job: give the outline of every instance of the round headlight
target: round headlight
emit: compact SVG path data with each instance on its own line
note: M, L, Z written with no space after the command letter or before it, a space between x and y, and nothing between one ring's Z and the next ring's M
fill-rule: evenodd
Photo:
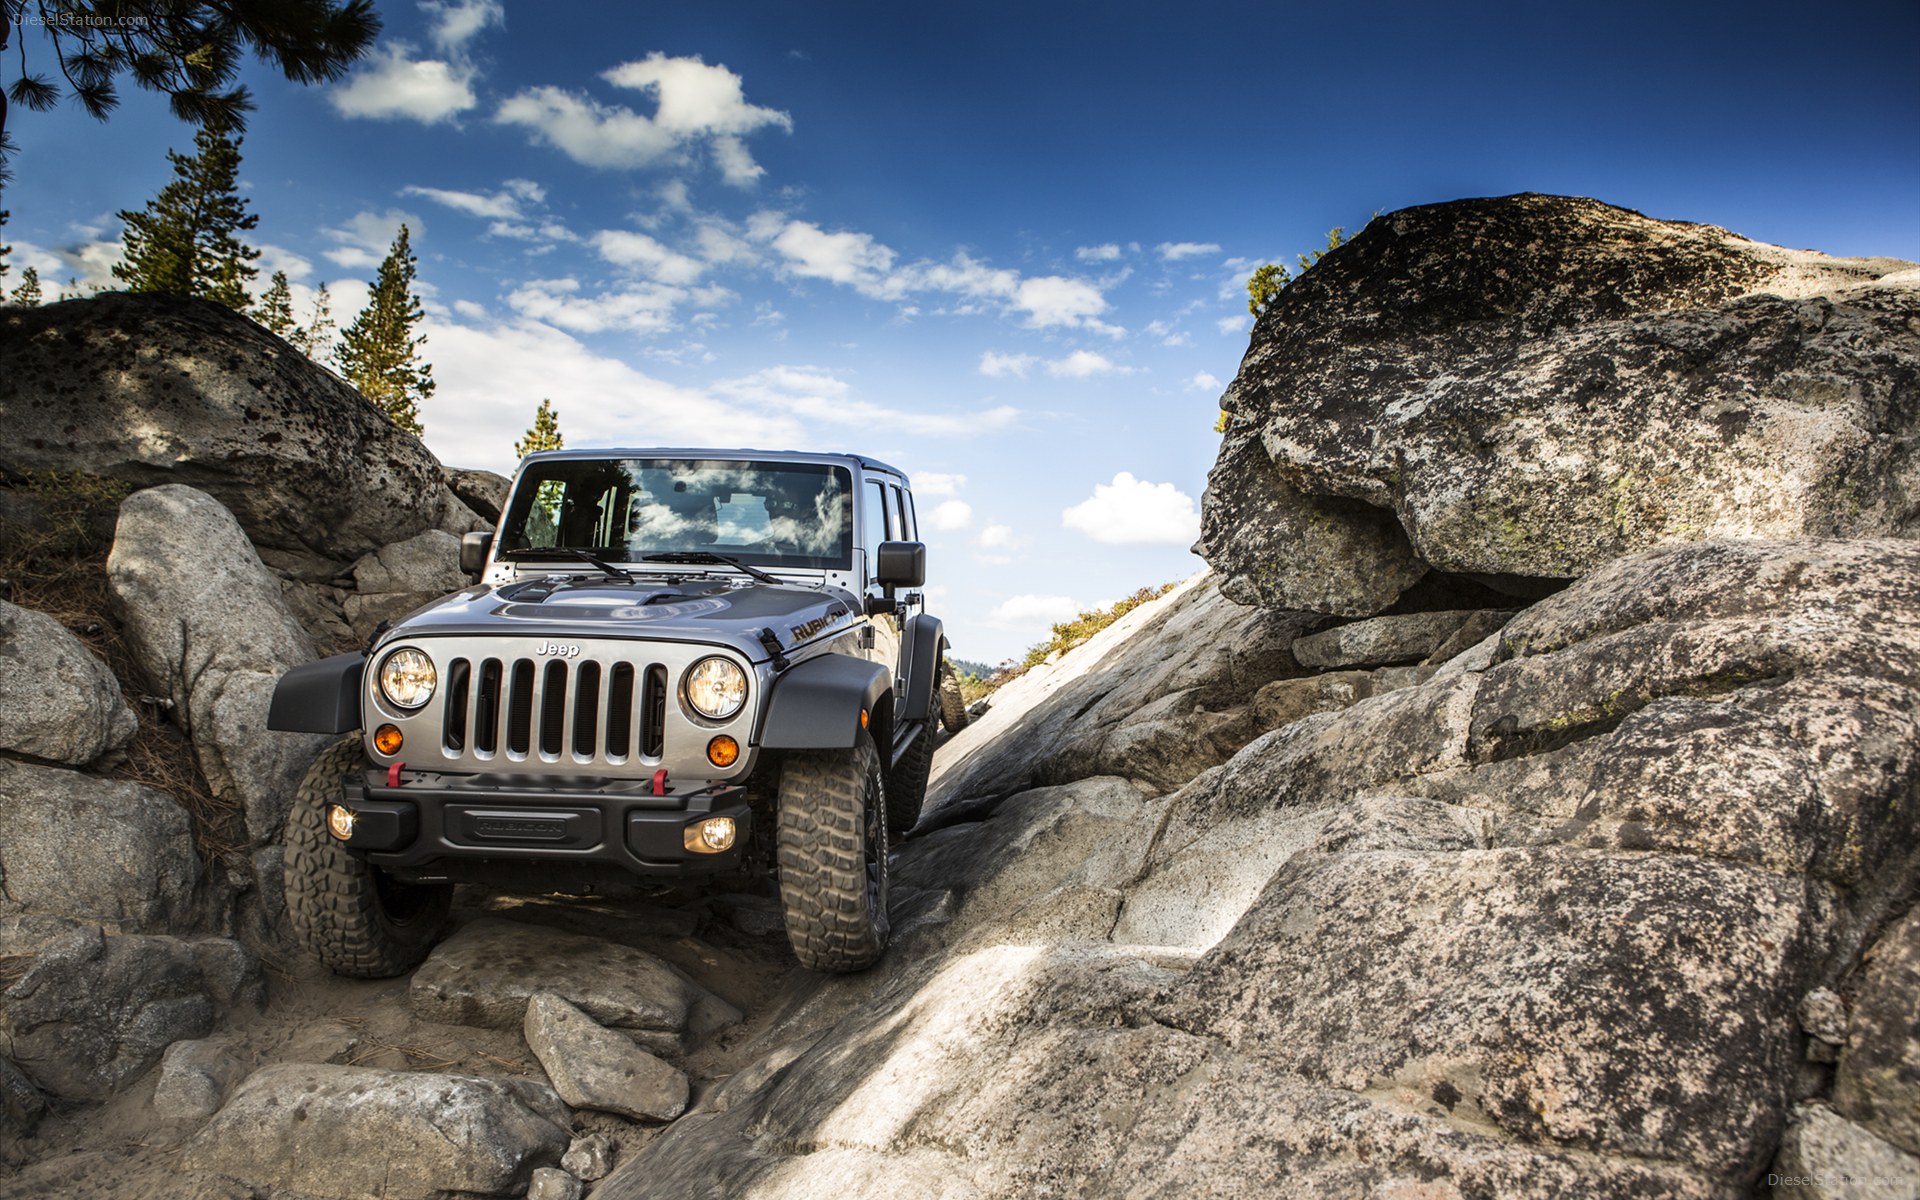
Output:
M437 680L435 668L427 655L417 649L402 648L388 655L382 663L378 675L379 686L384 697L395 706L405 709L416 709L426 704L434 692Z
M725 720L737 714L745 703L747 692L747 679L744 671L730 659L719 657L707 657L695 663L685 676L685 692L688 703L701 715L711 720Z

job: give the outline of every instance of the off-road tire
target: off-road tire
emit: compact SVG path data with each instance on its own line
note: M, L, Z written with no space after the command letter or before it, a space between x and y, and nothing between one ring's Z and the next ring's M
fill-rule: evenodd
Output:
M968 725L970 718L957 673L943 657L936 686L940 721L949 733L957 733Z
M451 884L426 885L400 883L343 846L326 831L326 809L341 797L341 783L349 772L366 770L367 760L358 734L328 746L315 761L300 786L288 818L285 842L285 896L291 927L304 948L335 974L364 978L383 978L402 974L424 960L444 922L453 892Z
M789 941L802 966L825 973L849 973L872 966L885 952L890 930L886 911L888 842L885 815L885 790L880 758L871 737L863 731L852 749L789 752L784 758L779 805L778 860L781 898Z
M886 779L886 798L887 830L890 841L902 839L917 823L921 813L928 784L934 744L934 730L929 724L916 740L915 745L888 771Z

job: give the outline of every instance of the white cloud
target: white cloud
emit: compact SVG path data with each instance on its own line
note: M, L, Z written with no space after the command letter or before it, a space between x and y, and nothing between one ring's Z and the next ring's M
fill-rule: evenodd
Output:
M672 250L645 234L631 231L605 230L594 236L592 242L602 258L609 263L634 269L643 275L660 283L676 285L690 284L698 279L705 269L705 263Z
M1028 325L1041 328L1058 325L1072 326L1088 324L1106 310L1107 304L1098 287L1090 282L1055 276L1028 278L1018 285L1013 301L1015 309L1028 313Z
M915 493L922 498L937 496L953 496L966 483L967 477L963 474L931 472L921 473L916 472L913 476L913 485Z
M1136 479L1131 473L1121 471L1110 484L1095 485L1093 497L1063 511L1061 524L1104 544L1191 544L1199 535L1199 514L1193 499L1170 483L1156 484Z
M611 168L637 168L664 162L682 162L691 148L705 144L726 183L748 186L764 172L751 158L742 137L767 126L791 131L793 121L786 113L746 103L741 78L723 66L707 64L699 57L671 58L656 52L644 60L623 64L602 73L608 83L650 94L656 105L651 117L618 105L604 105L588 97L549 85L525 90L503 102L495 116L497 122L525 127L536 141L545 141L584 165Z
M1004 524L990 524L981 530L976 543L985 548L1009 547L1013 541L1013 530Z
M943 413L912 410L869 402L856 397L847 383L819 368L807 366L779 366L715 384L713 390L722 396L769 411L787 413L827 425L851 425L863 428L886 428L915 435L948 438L971 436L1002 429L1016 422L1020 411L1008 405L968 413Z
M887 278L895 258L894 252L867 234L847 231L830 233L809 222L795 220L785 224L772 239L772 248L780 254L787 268L796 274L851 286L864 294L885 298L897 296L899 289Z
M1222 387L1221 381L1210 373L1203 370L1198 372L1188 381L1187 386L1189 390L1213 393L1219 392Z
M1170 242L1157 245L1155 249L1164 261L1173 262L1189 258L1221 253L1222 246L1214 243Z
M1103 245L1076 248L1075 253L1076 260L1087 262L1107 262L1116 261L1121 257L1122 251L1120 245L1113 243L1101 244Z
M617 329L640 334L659 334L676 328L675 310L695 298L686 290L662 285L646 284L598 294L585 294L576 279L531 280L508 295L508 304L522 315L578 333L595 334Z
M961 500L953 499L940 502L924 515L923 521L930 528L942 531L952 531L966 528L972 523L973 511L971 505Z
M1252 320L1251 316L1234 316L1220 319L1216 322L1216 326L1223 335L1246 335L1250 330Z
M409 186L402 189L402 195L418 196L475 217L505 219L519 218L523 215L522 196L513 191L504 189L491 195L419 186Z
M1071 620L1080 613L1080 606L1069 597L1053 595L1021 594L1008 598L992 610L988 618L990 624L1001 627L1047 626Z
M421 327L430 340L437 389L421 406L427 444L444 463L503 471L512 469L512 445L530 424L540 398L551 397L569 447L631 445L637 429L659 444L706 444L715 429L727 429L741 445L786 445L802 441L802 428L788 417L745 410L707 392L673 385L638 372L624 362L593 353L571 336L547 324L524 320L503 324L461 323L430 318Z
M1025 354L1004 355L991 351L983 353L978 369L980 374L990 377L1002 377L1010 375L1021 378L1025 377L1028 370L1040 361L1034 356Z
M342 268L350 270L375 270L387 255L403 224L408 227L411 247L417 252L425 231L425 223L415 214L391 208L382 214L364 210L340 226L324 230L326 236L339 244L335 249L324 251L324 256Z
M1121 368L1100 354L1080 349L1061 359L1048 363L1047 370L1051 376L1066 378L1086 378L1099 375L1121 372Z
M260 290L264 291L267 282L275 272L285 272L290 282L303 280L313 272L313 265L311 261L298 253L270 243L259 245L261 256L256 265L259 272Z
M491 25L505 26L505 10L499 0L422 0L420 7L435 17L430 37L443 53L454 55L463 53L468 42Z
M334 108L344 116L373 119L411 119L430 124L448 120L476 105L477 99L472 88L472 67L436 59L409 60L410 46L399 41L374 51L370 65L356 72L345 84L331 90L328 97Z

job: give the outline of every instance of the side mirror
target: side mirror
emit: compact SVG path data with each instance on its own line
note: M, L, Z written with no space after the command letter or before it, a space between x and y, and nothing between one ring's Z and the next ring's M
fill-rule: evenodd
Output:
M468 575L477 577L484 571L494 538L493 532L489 531L464 532L461 539L459 558L460 569Z
M919 587L925 584L925 544L917 542L882 542L877 550L874 581L888 591L898 587Z

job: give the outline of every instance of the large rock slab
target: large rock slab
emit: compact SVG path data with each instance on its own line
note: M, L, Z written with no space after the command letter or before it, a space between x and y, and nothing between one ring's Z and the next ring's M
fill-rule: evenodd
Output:
M241 315L211 302L163 295L108 293L92 298L0 312L0 407L10 428L0 464L14 470L79 469L146 487L172 482L204 489L227 505L271 564L309 580L326 581L366 553L434 527L458 532L476 525L473 515L449 490L440 465L416 437L401 430L346 383Z
M138 731L138 723L110 669L74 635L53 618L0 600L0 751L76 766L88 764L111 752L124 749Z
M382 620L392 620L470 585L471 581L459 568L460 539L443 530L430 530L385 547L357 561L352 570L356 589L344 601L344 612L355 635L364 642Z
M334 1065L290 1064L263 1068L248 1078L186 1148L184 1167L228 1175L249 1185L291 1189L303 1195L345 1199L374 1196L395 1200L434 1200L448 1193L503 1195L525 1190L535 1168L556 1163L567 1146L566 1113L549 1090L524 1080L503 1081L446 1074L398 1072Z
M1215 575L1204 573L1163 598L1139 607L1066 656L1058 667L1033 673L996 694L993 710L957 735L937 756L922 828L933 827L1027 788L1137 769L1149 757L1174 748L1173 769L1147 771L1165 791L1182 772L1196 772L1223 759L1246 722L1242 710L1265 682L1303 673L1288 649L1297 637L1325 620L1315 614L1271 612L1227 600ZM1018 722L1019 736L1001 736ZM1158 728L1143 728L1150 722L1170 722Z
M746 1047L740 1081L621 1164L595 1194L613 1200L709 1188L742 1198L865 1189L954 1196L1267 1194L1722 1197L1747 1194L1774 1163L1830 1164L1876 1140L1897 1166L1905 1152L1854 1118L1821 1125L1798 1106L1818 1077L1805 1061L1800 1004L1821 986L1852 990L1862 948L1910 906L1920 871L1920 545L1899 541L1704 544L1632 555L1525 611L1445 674L1290 721L1164 798L1102 778L961 805L898 850L895 949L873 973L824 984ZM1886 969L1892 998L1873 1011L1914 1011L1906 976Z
M237 521L216 498L194 488L172 483L133 494L124 501L107 567L114 606L123 623L126 640L151 678L169 693L176 717L193 740L196 758L215 795L243 809L249 835L259 844L278 837L295 790L326 738L269 731L265 725L272 694L282 672L316 657L314 645L285 603L278 581L264 566Z
M1920 1195L1920 1158L1905 1153L1820 1105L1809 1105L1799 1110L1782 1143L1778 1159L1763 1180L1770 1188L1790 1190L1811 1200L1907 1200Z
M570 1106L618 1113L639 1120L662 1122L678 1117L688 1104L689 1086L687 1075L637 1046L630 1037L602 1026L559 995L538 992L528 1001L523 1034L559 1096Z
M1911 535L1920 486L1908 449L1920 412L1904 400L1920 382L1920 277L1913 264L1883 259L1839 259L1763 245L1713 227L1661 221L1585 199L1524 195L1417 207L1382 216L1284 290L1256 324L1251 345L1221 404L1233 417L1204 501L1201 550L1237 601L1356 615L1379 611L1421 566L1488 575L1573 578L1634 549L1710 538Z
M598 1023L625 1031L639 1045L657 1053L678 1055L713 1033L742 1019L740 1011L647 952L607 940L499 919L483 919L469 924L435 948L410 981L407 1000L416 1016L447 1023L511 1029L523 1027L528 1002L535 993L553 993L579 1008Z
M1437 611L1378 617L1334 627L1296 640L1291 651L1302 665L1324 670L1414 664L1437 652L1456 632L1482 613L1475 611Z
M22 1068L42 1090L66 1100L105 1100L153 1066L172 1042L206 1036L223 1014L264 1004L265 986L259 960L242 944L221 937L197 940L135 935L104 937L98 929L79 929L53 942L38 954L23 977L0 995L0 1051Z
M195 890L202 876L187 814L173 798L142 786L63 769L0 761L0 913L0 918L48 917L104 925L126 932L158 932L189 921L195 912ZM0 924L0 954L20 953L33 947L15 943Z

